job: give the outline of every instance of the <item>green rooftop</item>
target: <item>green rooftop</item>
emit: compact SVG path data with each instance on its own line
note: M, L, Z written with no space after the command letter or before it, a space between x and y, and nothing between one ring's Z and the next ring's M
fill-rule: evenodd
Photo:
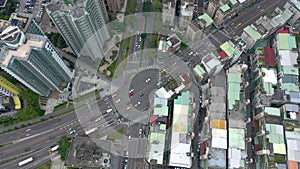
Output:
M295 7L296 6L299 11L300 9L300 2L296 3Z
M227 4L220 7L220 8L223 13L224 13L230 10L230 6Z
M279 46L279 50L291 50L295 48L297 48L295 36L289 35L291 34L280 33L279 35L278 33L278 38L279 44L278 42Z
M273 95L274 93L274 87L273 89L272 83L266 82L264 82L263 85L263 87L266 93L269 94Z
M202 77L205 73L206 75L206 71L199 65L196 65L193 70L194 70L194 72L198 75L196 76Z
M268 114L275 116L280 116L280 109L279 108L269 107L265 107L264 109L264 113L265 112Z
M244 31L255 41L259 40L262 36L260 33L255 30L250 26L246 26L248 27L244 28Z
M166 124L160 124L160 130L161 130L165 131L166 129Z
M168 116L168 107L166 106L163 106L159 107L154 107L154 111L153 114L159 116Z
M240 73L228 73L228 82L239 83L241 83L242 82L241 75Z
M149 142L152 143L154 142L152 141L159 141L159 143L164 143L165 141L165 134L162 133L152 132L151 131L150 138Z
M233 5L237 4L237 0L230 0L230 3Z
M245 131L244 129L230 128L229 129L229 147L232 148L236 148L241 150L245 150Z
M282 66L282 70L284 74L294 75L298 76L299 75L299 71L297 67L291 66Z
M281 87L282 90L291 91L299 92L299 88L296 84L292 83L283 83L282 82Z
M234 46L228 41L227 41L221 45L220 48L228 55L226 56L232 57L235 53L239 53L240 52L237 47L236 49L235 46Z
M204 20L206 24L205 27L209 27L213 22L213 20L209 15L205 13L205 14L199 16L198 19L200 20Z
M190 95L190 92L189 91L183 92L180 97L179 95L177 99L174 99L174 104L185 105L189 105L190 103L190 97L189 99Z

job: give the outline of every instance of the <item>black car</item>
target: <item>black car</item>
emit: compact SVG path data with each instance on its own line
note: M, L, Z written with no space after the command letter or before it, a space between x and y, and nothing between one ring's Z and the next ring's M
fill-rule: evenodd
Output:
M145 94L143 93L144 92L140 93L140 97L141 97Z

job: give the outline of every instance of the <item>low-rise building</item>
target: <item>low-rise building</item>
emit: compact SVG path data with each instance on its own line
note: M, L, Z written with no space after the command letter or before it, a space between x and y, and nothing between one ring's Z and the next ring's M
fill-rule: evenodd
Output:
M66 162L66 166L68 166L78 168L102 168L106 169L110 168L112 162L110 161L115 161L116 157L111 154L110 153L111 145L110 141L106 141L102 140L96 144L91 138L78 136L73 139L71 147L68 152ZM101 143L101 147L97 146Z
M248 26L246 27L245 27L241 36L241 38L246 44L246 49L248 49L252 48L257 41L261 39L262 35L256 30L258 29L253 26Z

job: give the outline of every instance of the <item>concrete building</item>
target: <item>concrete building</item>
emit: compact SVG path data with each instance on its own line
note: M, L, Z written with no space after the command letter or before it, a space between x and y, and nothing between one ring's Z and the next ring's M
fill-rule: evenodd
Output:
M147 160L152 166L159 165L161 166L166 165L166 159L167 159L165 155L166 150L165 143L166 145L166 140L169 136L167 130L167 118L169 114L168 107L167 102L168 104L168 99L159 97L155 94L154 99L154 108L153 113L151 117L150 125L149 138L148 136L149 142L148 158Z
M185 92L183 92L178 98L174 100L173 117L171 126L172 130L170 145L169 163L168 164L169 166L178 167L191 168L192 164L191 142L192 138L191 134L192 132L192 121L191 116L192 112L189 110L191 110L190 97L192 97L189 91Z
M300 2L298 2L295 4L292 3L288 1L284 6L283 8L286 10L288 10L292 12L293 14L289 20L288 21L289 24L293 25L297 22L300 17Z
M72 73L62 60L60 55L56 51L54 47L48 39L33 20L24 34L19 28L15 26L11 26L5 29L1 33L0 37L5 37L4 44L1 48L0 56L1 68L8 73L18 80L30 89L35 92L42 96L48 96L52 90L61 91L61 87L65 86L72 78ZM13 31L6 31L11 30Z
M195 8L194 5L194 0L183 0L182 2L181 0L180 15L180 20L179 24L181 27L185 27L187 23L190 23L192 21L194 8Z
M272 107L263 107L256 110L256 114L254 118L254 127L256 135L254 138L254 143L255 143L254 147L257 155L256 166L263 169L266 168L280 167L281 168L287 168L286 161L286 149L284 133L281 117L281 109Z
M199 25L201 30L206 33L209 33L210 32L210 28L211 28L214 22L212 18L208 15L206 14L202 14L204 15L201 15L197 18L198 22Z
M163 0L162 18L162 21L164 25L174 26L175 18L175 14L176 8L175 10L177 0Z
M249 49L253 47L256 42L260 39L261 39L262 35L258 32L256 27L252 26L248 26L246 27L245 27L243 32L241 36L241 38L246 44L246 48L244 49Z
M120 12L123 6L124 6L125 0L108 0L107 3L108 9L114 13Z
M80 56L88 56L94 60L97 59L101 59L103 56L103 52L102 48L104 44L104 42L110 38L109 32L106 26L106 11L103 5L102 1L94 0L79 0L76 4L72 5L68 4L68 5L60 1L58 2L52 2L46 6L47 11L51 19L56 26L63 37L75 55Z
M70 148L68 154L67 152L66 166L68 166L76 168L97 168L108 169L112 167L112 163L117 161L113 158L117 158L111 154L110 155L111 142L102 140L97 142L97 144L96 145L95 140L90 139L92 138L80 136L76 137L72 140L72 144ZM99 145L103 146L101 147L97 146Z

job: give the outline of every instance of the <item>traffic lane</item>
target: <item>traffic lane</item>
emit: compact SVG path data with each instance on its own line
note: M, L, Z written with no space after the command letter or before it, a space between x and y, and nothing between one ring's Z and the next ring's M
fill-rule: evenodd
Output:
M134 95L130 97L130 100L133 105L139 110L141 110L149 108L149 96L150 92L154 90L156 87L157 82L158 84L158 74L159 70L157 69L147 69L149 70L144 70L136 75L132 80L130 86L130 90L133 89L135 90L131 93L134 93ZM137 107L135 106L139 101L141 105L140 105ZM151 79L150 80L150 81L147 80Z
M2 144L15 141L16 140L26 137L38 134L44 131L59 127L59 126L74 120L77 119L76 114L72 112L65 115L58 117L56 117L40 123L36 125L31 126L21 129L0 135L0 144Z
M36 138L32 139L28 139L21 142L3 147L0 148L1 156L0 162L1 161L2 161L18 155L39 149L45 147L53 145L51 144L56 144L56 143L62 136L66 135L70 135L70 133L69 132L75 129L75 130L79 130L82 128L77 124L79 123L73 123L73 125L65 124L65 126L59 129L52 131L54 132L50 135L47 133L40 135ZM26 149L30 149L28 150L26 152Z
M256 4L256 9L255 7L250 9L245 13L235 18L230 22L227 25L226 23L226 27L229 27L230 30L229 35L233 36L238 35L240 35L243 31L243 30L246 26L250 25L260 18L262 16L270 12L275 10L275 8L279 7L283 7L283 6L287 1L288 0L276 1L275 3L271 0L267 0L263 1L260 1L264 3L262 4L259 10L259 12L257 12L257 5L258 7L260 3L258 4ZM237 28L235 24L237 24L240 23L242 24L241 27ZM251 18L247 17L243 17L246 16L251 16ZM254 14L256 15L253 15ZM227 26L228 25L230 26Z
M50 149L46 148L44 148L32 154L24 156L25 157L19 158L17 159L4 164L4 165L1 166L1 169L5 169L20 168L25 169L34 168L39 165L40 165L41 162L49 161L50 159L50 157L48 151ZM33 162L32 162L21 167L18 166L18 164L19 162L24 160L30 157L32 157L34 158Z

